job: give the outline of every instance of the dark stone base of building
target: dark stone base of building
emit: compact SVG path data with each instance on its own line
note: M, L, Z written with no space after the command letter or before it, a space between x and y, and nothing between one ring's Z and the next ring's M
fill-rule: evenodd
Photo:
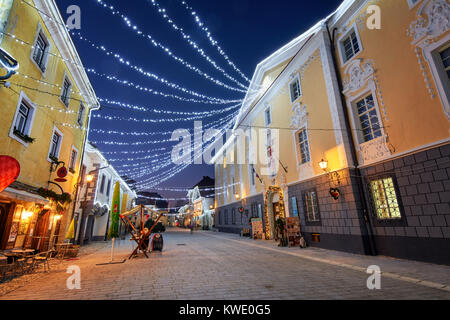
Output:
M251 197L244 200L245 204L238 202L221 207L216 209L215 222L216 229L220 232L236 234L240 234L242 229L250 227L249 219L252 217L257 217L258 213L258 205L262 205L262 216L264 216L264 199L262 194ZM239 213L239 209L241 207L245 208L243 214ZM236 216L233 220L233 209Z
M450 265L450 239L423 238L401 237L379 236L375 236L378 253L384 255L404 259L414 260L445 265Z

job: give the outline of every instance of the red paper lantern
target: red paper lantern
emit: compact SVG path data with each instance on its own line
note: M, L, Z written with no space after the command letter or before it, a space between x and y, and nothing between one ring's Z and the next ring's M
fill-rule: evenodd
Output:
M20 173L20 166L19 162L15 159L9 156L0 156L0 192L4 191L7 187L11 185L18 177Z

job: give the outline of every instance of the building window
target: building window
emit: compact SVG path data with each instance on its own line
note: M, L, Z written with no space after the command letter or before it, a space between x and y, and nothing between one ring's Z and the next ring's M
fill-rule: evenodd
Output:
M108 181L106 192L106 196L108 197L108 201L109 199L111 188L111 184L112 180L110 178Z
M62 102L63 102L66 107L69 107L70 99L70 93L72 85L68 78L66 77L65 76L62 88L61 97L60 97Z
M83 126L83 122L85 110L85 108L83 104L80 104L78 115L77 122L80 126Z
M291 199L292 203L292 210L293 208L292 213L293 217L297 217L299 216L298 211L297 203L297 199L296 197L292 197Z
M22 92L20 96L19 101L9 135L10 137L27 146L27 143L32 141L31 137L29 137L31 130L34 116L35 112L35 108L32 103L28 100L23 92Z
M49 161L53 161L58 160L62 142L63 136L62 132L60 131L55 127L53 131L52 137L50 143L50 148L48 158Z
M271 109L269 106L265 111L265 126L269 126L272 122Z
M228 217L228 210L227 208L224 212L224 219L225 225L228 225L228 220L229 222Z
M359 53L361 52L361 46L359 38L355 28L352 28L350 32L340 40L341 54L343 65Z
M309 191L304 193L304 204L307 222L320 222L320 217L318 203L317 195L316 191Z
M102 175L100 187L100 194L103 194L104 193L104 189L105 185L106 177L105 175Z
M300 159L301 164L304 164L310 162L311 160L309 145L307 130L303 128L298 134L298 141L299 147Z
M235 225L236 223L236 211L234 207L232 210L232 224Z
M222 225L223 219L222 215L222 211L219 211L218 215L219 221L219 225Z
M447 47L447 48L443 50L439 53L442 64L443 69L447 77L447 83L449 83L450 81L450 46Z
M254 186L255 184L255 168L253 164L250 165L250 169L251 173L250 171L251 181L251 186Z
M393 177L386 177L386 178L374 180L370 182L370 188L372 199L373 205L375 210L376 216L378 220L391 220L402 219L401 215L399 203L396 190L394 184Z
M297 77L289 84L291 103L297 102L296 101L297 99L301 97L302 93L301 91L300 80L299 76L297 74Z
M382 132L375 104L372 93L370 95L360 101L356 102L356 106L357 110L360 127L362 131L362 137L364 142L367 142L382 136Z
M47 59L49 51L49 43L44 34L42 30L39 30L35 41L34 48L32 55L33 60L42 72L46 72L46 67Z
M77 165L78 151L73 147L72 147L70 159L69 166L69 170L70 172L75 173L76 163Z

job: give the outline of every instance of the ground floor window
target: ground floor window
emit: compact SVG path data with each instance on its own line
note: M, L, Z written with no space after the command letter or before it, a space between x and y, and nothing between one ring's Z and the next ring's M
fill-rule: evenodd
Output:
M394 181L392 177L386 177L384 178L377 179L370 181L370 192L372 199L372 203L374 207L375 213L378 220L393 220L402 218L399 203L395 186Z
M315 190L311 190L313 191L308 191L304 193L304 203L306 218L307 222L320 222L320 217L318 204L317 193Z

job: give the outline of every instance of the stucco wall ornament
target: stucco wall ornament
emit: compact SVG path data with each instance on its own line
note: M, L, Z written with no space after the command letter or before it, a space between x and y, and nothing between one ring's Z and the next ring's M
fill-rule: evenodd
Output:
M298 104L294 105L293 110L293 115L291 118L291 122L290 127L293 129L297 130L302 128L306 126L308 121L308 116L306 104L302 106L299 102Z
M350 63L347 67L345 71L346 77L344 81L344 89L343 93L346 95L353 93L365 87L368 81L374 74L374 69L372 63L368 61L363 64L361 63L361 59L356 59Z
M360 154L364 165L366 165L378 161L382 160L391 156L391 152L388 146L388 137L385 135L381 137L370 141L360 145Z
M423 2L417 13L418 19L411 23L411 24L406 33L414 39L412 44L416 44L424 38L435 38L450 30L450 5L447 0L429 0Z

